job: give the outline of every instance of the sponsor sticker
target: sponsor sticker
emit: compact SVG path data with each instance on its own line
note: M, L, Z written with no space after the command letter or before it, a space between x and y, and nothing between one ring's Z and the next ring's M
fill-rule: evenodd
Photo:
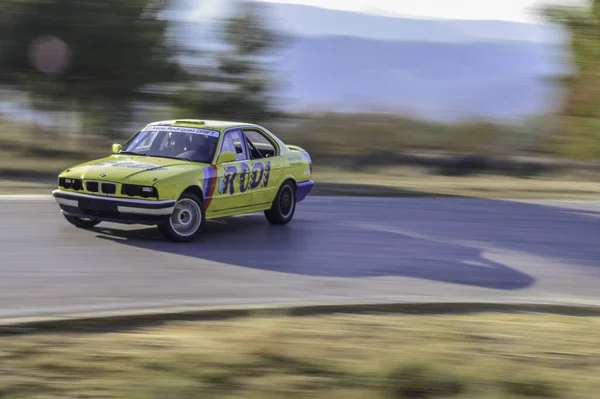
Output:
M187 127L167 126L153 125L145 127L142 131L159 131L176 132L196 134L201 134L212 137L219 137L219 133L218 131L203 129Z
M128 161L115 162L113 161L104 161L93 165L96 166L102 166L121 167L132 168L136 169L157 170L165 170L166 168L155 165L149 164L139 163ZM106 177L101 175L100 175L100 177Z

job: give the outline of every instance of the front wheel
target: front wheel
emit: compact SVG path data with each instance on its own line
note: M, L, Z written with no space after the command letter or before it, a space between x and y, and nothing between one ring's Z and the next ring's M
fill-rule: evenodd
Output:
M201 232L204 226L205 218L205 211L201 200L195 195L190 193L182 195L180 199L176 202L173 212L168 222L163 224L158 225L160 232L167 238L172 241L181 242L189 242L196 238Z
M284 225L290 222L294 216L296 205L295 185L290 181L286 181L280 188L274 201L271 208L263 213L269 222L274 225Z
M92 219L76 217L62 214L68 222L77 227L82 228L90 228L94 227L100 223L102 223L100 221Z

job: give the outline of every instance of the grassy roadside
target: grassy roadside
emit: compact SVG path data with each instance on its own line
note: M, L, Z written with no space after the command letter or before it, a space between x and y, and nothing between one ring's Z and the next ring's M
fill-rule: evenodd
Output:
M600 390L600 350L597 344L600 318L533 314L482 313L467 315L335 315L292 317L255 317L226 321L201 321L174 322L128 330L97 333L48 333L0 337L0 395L4 398L161 398L424 398L595 398Z
M435 175L427 174L407 168L382 168L369 171L350 172L342 170L328 169L315 171L315 179L319 184L356 185L356 188L347 188L346 191L373 195L424 196L440 195L506 199L549 199L596 200L600 199L600 182L584 176L550 176L530 178L522 178L494 175L476 175L461 177ZM335 193L334 189L327 188L323 194Z
M14 180L0 179L0 195L12 195L35 194L44 194L49 195L52 190L56 189L56 184L48 179L45 181L30 181Z

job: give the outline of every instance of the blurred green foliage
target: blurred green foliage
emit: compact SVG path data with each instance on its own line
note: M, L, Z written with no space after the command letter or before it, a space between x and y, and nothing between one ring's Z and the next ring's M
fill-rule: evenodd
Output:
M203 119L223 119L258 123L272 118L278 115L277 111L273 106L274 101L272 89L276 83L269 74L264 59L269 53L283 42L283 38L269 28L263 19L263 7L257 3L242 3L240 8L230 19L225 21L218 37L224 48L214 51L205 51L195 56L204 60L203 65L211 65L207 68L195 68L191 73L191 84L186 84L184 88L175 92L172 103L175 107L175 117L187 117L200 114ZM211 61L216 61L216 65L212 66Z
M185 76L175 58L177 50L166 38L167 22L157 17L167 3L159 3L147 0L5 0L2 5L3 11L0 16L0 82L11 88L31 94L35 108L58 110L71 110L91 120L93 126L98 126L110 116L112 123L106 123L106 127L116 126L115 121L127 121L131 113L131 103L144 97L144 89L151 85L181 81ZM67 53L62 54L60 43L64 43ZM40 70L40 63L51 69ZM47 48L35 46L44 42Z
M559 81L569 89L562 111L552 117L547 115L517 124L503 124L480 120L451 124L420 120L400 115L322 113L297 115L284 114L277 107L277 82L269 68L273 51L286 44L283 36L271 28L259 3L246 1L238 3L233 14L222 22L214 38L216 47L199 46L204 38L193 38L184 45L175 41L164 13L176 0L4 0L0 16L0 88L26 96L28 105L78 122L77 129L88 144L93 136L101 144L130 136L137 124L164 118L195 117L209 119L226 119L266 124L287 141L303 146L321 158L376 156L384 163L394 163L394 156L405 151L443 151L484 154L537 154L592 159L600 157L600 45L600 0L595 0L593 8L554 7L545 11L549 20L564 25L571 34L570 49L577 72ZM55 124L53 138L66 138L67 123L59 119ZM76 151L87 145L83 141L69 140L69 150ZM12 132L2 131L0 141L13 141ZM39 139L33 134L26 134L31 145L39 145Z
M562 107L556 118L564 133L554 142L554 147L558 153L574 158L591 159L600 159L600 7L600 0L592 0L589 8L558 6L548 8L545 12L550 21L563 25L570 35L569 48L573 63L576 69L574 74L564 77L562 81L568 91Z
M41 111L67 111L82 122L87 134L98 132L113 137L131 120L137 104L154 104L173 110L178 115L212 117L264 118L270 114L268 92L271 81L262 71L260 56L277 42L277 38L260 19L260 6L250 2L239 8L230 20L224 21L219 43L223 49L216 51L201 51L182 46L170 37L169 23L162 14L172 5L172 1L136 0L5 0L0 15L0 83L6 89L27 94L31 105ZM182 55L208 60L207 66L199 67L182 63Z
M285 142L296 144L308 149L321 162L328 158L350 159L360 157L370 158L370 162L377 161L381 164L393 164L397 155L414 152L437 152L464 153L488 155L552 155L551 139L559 133L545 118L534 118L510 125L480 120L467 121L453 124L422 120L401 115L374 114L370 113L355 114L314 113L313 114L291 115L284 120L271 122L268 126L274 130Z

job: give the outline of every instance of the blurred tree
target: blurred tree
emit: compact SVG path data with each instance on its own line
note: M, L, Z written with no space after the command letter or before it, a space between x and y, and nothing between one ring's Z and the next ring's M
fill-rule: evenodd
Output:
M563 105L559 115L559 121L565 133L557 138L558 150L565 155L581 158L600 158L600 0L593 0L589 8L570 7L560 6L546 9L545 14L550 21L560 24L566 28L570 36L571 61L575 67L575 72L571 75L560 78L567 91Z
M177 93L177 102L181 116L200 116L204 118L232 119L257 122L266 120L278 115L272 104L273 90L276 86L275 82L269 74L268 67L270 51L278 47L283 41L283 36L279 36L275 31L270 29L269 24L263 17L262 6L257 3L248 1L241 3L238 11L229 19L224 21L219 37L219 50L204 53L206 61L202 67L197 67L193 73L197 85L185 87L181 92Z
M144 98L153 85L181 80L185 77L174 58L178 51L169 41L166 33L168 22L159 18L160 12L168 5L168 1L132 0L3 0L0 16L0 84L21 91L29 92L35 100L34 104L39 108L75 110L91 123L87 129L101 129L105 133L114 133L131 115L133 101Z

